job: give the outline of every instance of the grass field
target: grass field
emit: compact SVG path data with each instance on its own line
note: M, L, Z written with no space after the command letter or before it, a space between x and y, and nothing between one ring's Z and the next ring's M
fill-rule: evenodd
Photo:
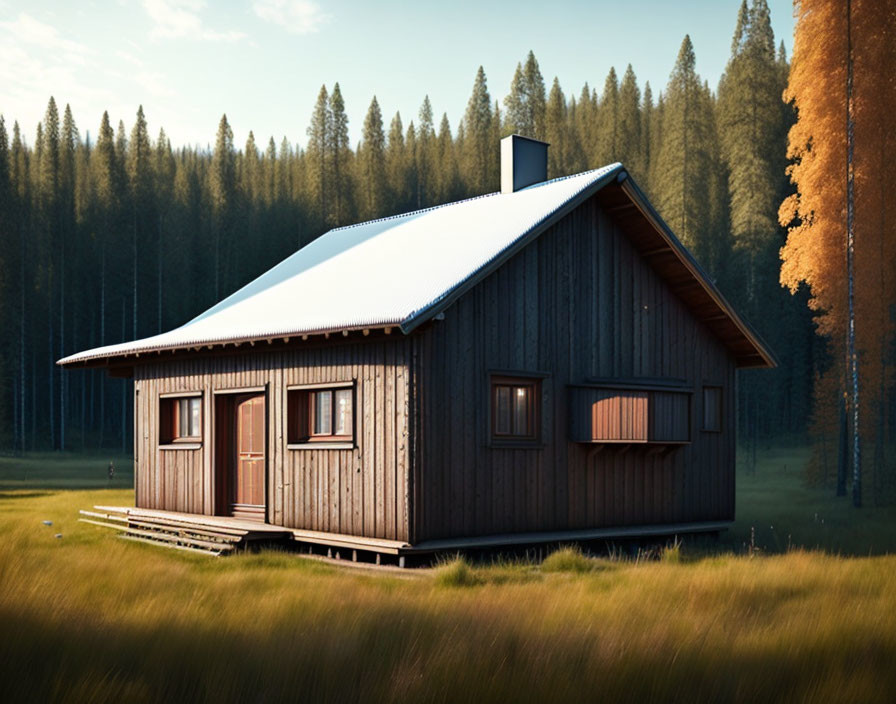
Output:
M214 559L119 541L109 531L77 522L77 509L98 503L126 504L134 498L129 488L105 488L108 459L36 458L25 481L19 460L0 458L0 700L7 701L378 701L443 702L464 701L893 701L896 694L896 566L896 513L876 508L857 511L824 492L804 490L799 482L803 452L778 450L764 454L755 475L739 475L738 520L729 535L713 546L689 544L659 552L659 559L587 557L571 549L553 554L542 565L521 560L471 564L455 561L435 569L395 571L357 570L272 551Z

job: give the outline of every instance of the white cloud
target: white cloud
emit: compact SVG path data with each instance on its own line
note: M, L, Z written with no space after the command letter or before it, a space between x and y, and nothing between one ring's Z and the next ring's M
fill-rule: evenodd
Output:
M59 101L58 108L61 113L66 102L86 103L104 94L104 89L85 80L96 63L94 49L66 37L56 28L22 12L13 20L0 23L0 103L7 112L8 121L18 117L25 127L36 123L42 116L49 97L54 94Z
M325 14L317 4L311 0L255 0L253 8L257 16L266 21L279 25L291 33L298 34L306 34L318 31L320 27L330 19L329 15Z
M144 9L154 23L150 35L155 38L185 38L209 41L224 41L229 42L236 41L245 37L245 33L234 31L220 32L204 27L199 14L206 4L204 0L143 0Z
M56 52L63 52L82 61L84 57L93 52L88 47L75 41L64 38L55 27L42 22L21 11L14 21L0 22L0 28L9 34L10 38L20 43L33 45L45 50Z

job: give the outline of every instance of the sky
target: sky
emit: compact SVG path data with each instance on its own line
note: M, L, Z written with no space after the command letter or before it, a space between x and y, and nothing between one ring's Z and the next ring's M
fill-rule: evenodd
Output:
M116 125L121 118L130 132L138 106L142 104L153 137L162 126L174 145L213 145L220 116L226 113L240 148L251 130L262 147L271 136L304 146L311 112L322 84L330 88L338 81L345 100L352 140L357 142L372 95L376 95L387 123L398 110L406 127L428 93L438 122L445 111L454 130L467 103L478 65L484 66L492 99L504 99L517 63L533 50L548 88L557 75L566 94L578 94L586 80L600 91L611 65L620 76L630 62L642 87L649 80L655 95L665 86L685 33L690 35L695 47L698 71L714 89L726 64L740 0L679 0L501 1L401 2L394 0L79 0L0 0L0 111L9 127L18 120L30 144L52 94L61 108L70 103L81 136L95 135L104 109ZM768 0L776 39L791 53L793 27L792 0Z

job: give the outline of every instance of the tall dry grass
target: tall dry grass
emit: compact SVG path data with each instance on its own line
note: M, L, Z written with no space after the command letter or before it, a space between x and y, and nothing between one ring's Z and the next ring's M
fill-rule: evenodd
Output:
M128 503L128 491L0 494L0 698L4 701L327 701L499 702L585 701L893 701L896 685L896 557L850 558L800 551L751 559L733 554L668 561L632 562L565 555L553 560L566 568L551 573L526 562L477 567L459 561L437 570L408 571L408 576L344 569L277 552L212 559L118 541L109 531L76 522L78 508L97 503Z

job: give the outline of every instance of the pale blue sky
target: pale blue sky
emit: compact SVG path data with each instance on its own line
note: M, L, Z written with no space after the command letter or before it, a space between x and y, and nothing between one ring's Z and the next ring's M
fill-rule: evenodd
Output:
M505 96L516 64L532 49L538 58L547 86L557 74L566 93L578 93L586 80L600 90L611 65L621 74L631 62L641 85L649 79L655 94L665 86L683 36L689 32L695 46L698 70L714 89L727 61L739 0L682 0L510 2L456 0L449 3L343 0L110 0L104 1L0 0L0 110L9 126L18 119L30 142L51 94L61 106L70 102L81 133L95 134L103 109L108 109L115 125L122 118L130 131L138 104L143 104L153 137L163 125L174 144L212 144L219 117L226 111L240 148L252 128L261 144L271 135L305 145L308 120L321 84L339 81L347 105L352 139L357 141L370 99L376 93L387 121L399 109L406 125L416 115L425 94L429 93L437 119L446 111L455 130L469 96L477 66L484 65L493 99ZM793 23L791 0L769 0L776 39L791 51Z

